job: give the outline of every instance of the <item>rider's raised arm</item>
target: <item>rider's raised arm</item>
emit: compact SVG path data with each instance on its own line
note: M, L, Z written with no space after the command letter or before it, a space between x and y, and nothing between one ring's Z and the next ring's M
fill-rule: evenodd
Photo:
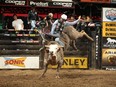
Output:
M67 25L71 25L72 26L76 24L77 22L81 20L81 16L79 16L78 19L72 22L66 21L65 24Z

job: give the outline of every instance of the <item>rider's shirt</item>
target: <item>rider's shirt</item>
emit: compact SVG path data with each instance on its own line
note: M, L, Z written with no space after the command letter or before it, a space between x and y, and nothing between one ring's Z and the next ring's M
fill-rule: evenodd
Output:
M56 29L62 29L62 30L66 27L68 26L72 26L76 24L78 21L79 20L76 20L72 22L67 21L61 22L60 22L58 18L53 24L51 30L51 34L53 34Z

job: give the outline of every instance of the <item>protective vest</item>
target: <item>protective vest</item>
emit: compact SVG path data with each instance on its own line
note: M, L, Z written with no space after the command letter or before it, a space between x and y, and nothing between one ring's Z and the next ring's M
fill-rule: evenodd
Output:
M56 32L63 31L64 27L64 23L59 20L58 19L58 24L56 28Z

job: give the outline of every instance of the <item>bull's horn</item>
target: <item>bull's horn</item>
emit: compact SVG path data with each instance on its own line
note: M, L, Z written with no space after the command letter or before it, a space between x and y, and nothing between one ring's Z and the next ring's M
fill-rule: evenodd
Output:
M45 47L49 47L49 45L45 45Z
M60 48L61 47L65 47L63 46L57 46Z

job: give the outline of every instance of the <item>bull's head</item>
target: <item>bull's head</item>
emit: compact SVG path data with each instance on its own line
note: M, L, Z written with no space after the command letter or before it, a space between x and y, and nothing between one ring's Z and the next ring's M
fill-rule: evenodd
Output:
M47 53L49 53L49 55L56 56L56 54L60 49L60 48L64 47L57 44L52 44L50 45L45 45L45 46L47 49Z

